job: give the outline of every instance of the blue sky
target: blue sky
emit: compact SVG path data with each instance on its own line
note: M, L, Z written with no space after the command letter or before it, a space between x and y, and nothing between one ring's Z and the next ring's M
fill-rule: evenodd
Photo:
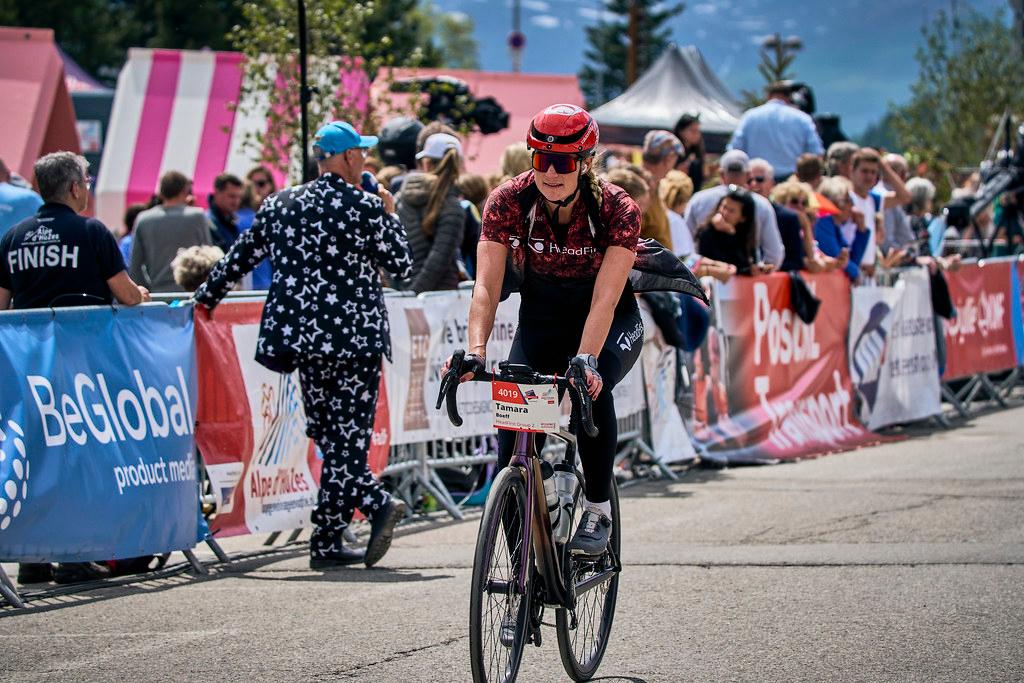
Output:
M942 9L971 6L987 14L1009 7L1006 0L786 0L688 0L686 10L672 22L673 39L680 45L695 44L736 97L742 89L762 86L763 80L756 70L758 40L768 34L798 35L806 44L793 66L799 79L809 83L815 91L819 112L840 113L846 134L856 135L883 115L889 102L904 103L918 71L913 53L921 41L920 27ZM601 0L522 0L522 26L528 40L523 57L523 71L573 74L580 69L586 44L584 28L597 22L604 6ZM482 69L511 70L511 61L505 40L511 28L511 0L434 0L443 11L462 12L474 19Z

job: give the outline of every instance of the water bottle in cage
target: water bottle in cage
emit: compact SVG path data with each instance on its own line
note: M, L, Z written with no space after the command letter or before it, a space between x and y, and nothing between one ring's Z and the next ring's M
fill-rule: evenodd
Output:
M567 542L571 533L572 511L578 480L573 467L565 463L560 463L553 468L554 491L557 497L557 511L552 513L552 535L555 543L563 543ZM549 512L551 507L549 500Z
M540 463L541 474L545 493L545 498L549 513L553 523L557 515L558 503L558 499L555 487L554 469L550 463L545 460Z

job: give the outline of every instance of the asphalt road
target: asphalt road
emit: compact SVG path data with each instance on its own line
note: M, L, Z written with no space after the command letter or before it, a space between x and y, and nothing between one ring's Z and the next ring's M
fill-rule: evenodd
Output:
M1024 677L1024 407L980 417L964 427L874 448L774 467L690 471L679 482L638 484L623 493L623 572L613 638L599 675L604 681L1009 681ZM236 564L202 580L186 575L34 603L27 613L0 612L0 681L464 681L469 679L467 625L470 566L478 516L462 524L426 520L406 528L379 570L350 569L324 574L309 572L302 549ZM525 651L521 681L564 681L553 630L546 629L544 647ZM227 542L228 549L253 549L254 538Z

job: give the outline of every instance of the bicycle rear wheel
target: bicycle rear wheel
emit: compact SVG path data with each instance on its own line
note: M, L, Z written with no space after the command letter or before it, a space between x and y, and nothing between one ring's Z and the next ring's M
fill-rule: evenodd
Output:
M577 586L590 579L598 582L596 586L577 596L576 608L572 612L562 607L556 611L556 627L560 655L565 671L574 681L588 681L595 675L607 648L615 612L619 574L613 571L616 561L609 552L593 561L572 557L563 549L572 583ZM612 517L612 532L609 544L610 551L618 558L621 544L621 527L617 486L613 483L611 499ZM582 511L582 497L574 505L573 528L578 524Z
M470 647L472 674L475 683L510 683L516 679L528 632L532 586L529 579L531 575L529 563L525 591L520 593L516 587L516 580L522 563L531 561L531 549L522 547L522 529L527 520L527 494L524 474L519 468L507 467L496 476L487 500L478 535L472 576L470 614Z

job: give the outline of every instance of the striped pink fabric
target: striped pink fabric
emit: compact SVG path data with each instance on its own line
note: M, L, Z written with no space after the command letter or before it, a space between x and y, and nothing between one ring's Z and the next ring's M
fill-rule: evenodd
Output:
M221 52L216 55L213 80L211 86L203 128L202 140L197 157L193 178L197 201L206 205L206 191L212 190L214 178L224 170L230 150L231 134L235 119L235 111L231 104L238 101L242 83L242 70L243 56L239 53L229 53Z
M132 203L148 201L157 186L163 154L167 141L167 135L173 108L181 64L181 52L165 50L154 50L144 104L134 146L134 154L125 201L126 206Z

